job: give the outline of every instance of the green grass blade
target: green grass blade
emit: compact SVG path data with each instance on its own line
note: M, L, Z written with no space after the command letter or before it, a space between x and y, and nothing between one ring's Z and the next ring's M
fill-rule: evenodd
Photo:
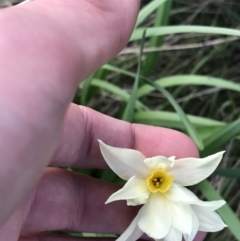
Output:
M129 71L127 71L123 69L113 66L109 64L106 64L102 66L102 68L115 72L120 74L124 74L131 77L135 78L135 74Z
M168 0L158 8L155 19L154 26L156 27L160 26L164 26L168 24L169 15L171 7L172 0ZM144 67L141 72L143 76L149 76L154 69L156 65L159 60L159 56L160 52L156 52L151 52L146 55L146 57ZM149 46L152 47L158 47L162 45L164 41L164 36L155 36L151 37Z
M235 91L240 92L240 85L220 78L210 77L211 76L191 75L177 75L173 76L170 76L159 79L155 81L155 83L163 87L181 86L192 85L198 85L211 86L226 89ZM148 85L144 85L138 89L138 96L139 98L144 96L155 90L154 87Z
M240 92L240 85L229 81L230 80L226 80L209 76L193 75L177 75L173 76L170 76L159 79L153 82L165 88L166 87L192 85L201 85L217 87L235 91ZM129 71L124 70L113 66L108 64L107 64L101 67L117 73L124 74L131 77L135 77L135 74ZM144 85L138 89L138 96L139 98L155 90L156 89L152 86L148 84ZM141 77L139 78L145 78L143 77L139 76Z
M91 84L91 83L93 79L93 75L91 76L83 82L83 84L81 96L81 103L82 105L86 105L87 103L87 99Z
M236 136L240 134L240 119L238 119L233 122L223 127L219 130L214 133L209 137L208 137L204 143L205 148L204 149L201 153L201 156L206 156L211 154L215 152L220 148L226 144L232 139L236 137Z
M186 129L178 114L174 112L162 111L139 111L134 114L133 121L137 123L145 124L150 125L159 126L181 130L181 131L186 132ZM204 141L206 139L215 131L219 130L221 127L226 125L226 123L206 118L191 115L187 115L188 118L191 123L196 129L198 133L200 138Z
M123 114L122 119L123 120L130 122L132 122L133 115L135 107L135 105L137 98L137 94L139 83L139 79L141 67L142 61L142 56L144 45L146 31L143 32L143 34L140 49L140 53L138 61L138 65L137 74L136 74L134 83L130 99L129 100Z
M162 126L172 128L180 129L184 129L185 127L182 122L178 114L174 112L164 111L139 111L134 114L134 122ZM223 122L217 121L210 119L191 115L187 115L188 118L192 125L196 127L211 127L209 128L220 127L227 125Z
M191 123L182 109L170 93L166 90L157 84L145 78L143 78L143 80L160 92L166 97L173 107L178 114L181 119L181 120L185 127L187 132L189 135L193 140L199 149L200 150L202 150L204 146L203 145L202 141L194 126Z
M226 168L222 169L224 168L217 168L215 172L213 173L215 174L231 178L235 178L240 179L240 169Z
M140 76L141 79L147 83L152 86L158 91L162 93L168 100L172 105L176 112L177 112L183 123L187 132L193 140L200 150L204 149L203 148L203 144L201 139L199 135L193 126L188 119L186 115L183 111L179 105L169 92L157 84L153 82L142 76ZM124 70L108 65L104 65L103 68L105 68L109 70L115 71L118 73L122 73L132 77L133 77L137 76L135 74L128 71Z
M128 102L130 98L130 95L125 91L119 87L115 85L105 81L97 79L93 79L91 85L92 83L92 86L98 87L107 91L119 97L126 102ZM144 104L137 100L136 103L136 109L139 110L148 110L148 106L147 108Z
M236 239L236 240L240 241L240 220L238 219L233 211L228 204L225 204L224 206L217 210L217 211L224 221L228 226L229 229ZM223 199L221 196L207 180L204 180L204 181L198 184L197 186L206 198L210 201Z
M136 24L136 27L140 25L148 16L164 3L168 0L154 0L152 1L146 5L140 10Z
M240 37L240 30L235 29L223 28L219 27L199 26L167 26L165 27L151 27L147 28L146 37L159 36L172 34L187 33L198 33L214 35L221 35L236 36ZM142 34L145 29L141 28L136 28L138 29L135 29L130 39L130 42L133 41L141 39Z

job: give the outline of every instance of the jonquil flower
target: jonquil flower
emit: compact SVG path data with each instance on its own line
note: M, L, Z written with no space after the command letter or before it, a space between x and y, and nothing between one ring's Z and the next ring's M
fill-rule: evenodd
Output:
M220 152L205 158L186 158L175 160L175 157L156 156L151 158L147 158L139 151L108 146L99 140L101 152L105 160L110 167L118 176L127 181L123 188L111 195L106 203L108 203L119 200L126 200L128 205L143 205L134 219L127 229L118 239L118 241L135 241L145 233L150 237L158 241L182 241L182 237L187 241L192 241L196 235L197 231L212 232L221 230L226 226L215 210L226 204L223 200L207 202L201 200L193 193L183 186L191 186L200 182L206 178L215 170L222 158L224 152Z

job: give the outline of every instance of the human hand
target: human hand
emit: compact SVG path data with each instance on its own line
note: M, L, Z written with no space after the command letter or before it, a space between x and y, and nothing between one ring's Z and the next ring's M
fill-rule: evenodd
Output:
M127 207L124 201L112 203L107 205L104 204L108 197L119 188L119 186L78 174L55 168L47 168L41 180L35 189L31 192L30 196L21 207L15 213L8 222L3 230L8 240L17 240L17 236L9 238L9 235L17 235L21 232L34 233L30 235L22 236L21 241L30 240L38 240L37 233L50 230L66 230L105 233L115 233L119 234L123 232L136 214L137 210L132 207ZM173 152L177 157L190 156L197 156L197 151L194 145L190 139L181 133L169 129L138 125L133 125L101 114L88 108L73 105L69 108L65 124L63 137L57 152L51 162L52 165L81 167L84 168L106 168L106 164L101 156L97 139L101 139L108 143L120 147L134 148L140 150L148 156L152 156L159 154L168 156ZM66 238L60 239L47 233L40 235L48 240L69 240ZM195 240L203 240L199 238Z
M133 28L137 15L139 4L138 0L106 1L83 0L79 1L40 0L32 3L3 10L0 13L0 55L5 57L0 59L0 106L1 110L0 127L0 160L1 164L0 173L0 223L2 227L0 231L1 240L17 241L20 233L35 233L31 235L23 235L19 240L40 240L39 232L54 230L67 230L91 232L121 233L127 226L135 215L136 209L126 207L123 203L113 203L105 207L104 203L108 196L116 190L118 186L60 169L50 168L44 169L48 164L59 166L73 166L89 168L107 168L100 154L97 139L101 139L110 145L138 149L147 156L159 154L168 156L173 155L177 157L194 156L198 155L197 149L191 140L184 135L175 131L166 129L139 125L134 125L108 117L84 107L73 105L69 106L77 84L84 79L121 50L127 42ZM42 240L66 240L43 233ZM59 144L62 128L64 133ZM40 182L36 185L42 174Z

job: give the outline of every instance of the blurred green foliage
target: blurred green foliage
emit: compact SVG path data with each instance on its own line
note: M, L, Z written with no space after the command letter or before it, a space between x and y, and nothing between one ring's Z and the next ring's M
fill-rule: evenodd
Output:
M205 156L221 150L227 150L221 165L208 181L201 182L195 191L204 199L213 200L224 197L228 204L218 212L230 227L221 232L209 234L206 240L240 240L240 224L239 220L240 208L239 198L240 158L240 137L240 47L238 27L240 23L240 3L236 0L209 0L205 1L173 0L142 1L142 6L135 29L127 47L114 59L95 73L80 86L74 99L74 103L86 105L108 115L132 122L166 127L182 131L190 136L199 148L201 156ZM111 182L124 183L110 170L76 170ZM144 29L146 32L146 38L141 48L141 41Z

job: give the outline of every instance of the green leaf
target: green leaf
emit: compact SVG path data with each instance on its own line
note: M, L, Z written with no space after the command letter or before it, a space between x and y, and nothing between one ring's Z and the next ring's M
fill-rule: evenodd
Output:
M210 77L211 76L191 75L177 75L173 76L170 76L159 79L154 81L154 82L163 87L181 86L194 85L199 85L212 86L216 87L235 91L240 92L240 85L220 78ZM151 86L147 85L144 85L138 89L138 98L142 97L155 90L155 88Z
M240 220L238 219L233 211L228 204L225 204L224 206L217 210L217 211L224 221L228 226L229 229L234 236L238 241L240 241L240 231L239 233L240 227ZM221 196L207 180L205 180L200 183L197 186L201 191L206 198L210 201L223 199Z
M158 8L155 19L154 24L155 27L160 26L164 26L168 24L169 17L171 6L172 0L168 0ZM150 52L146 54L146 58L144 63L145 63L143 68L141 71L142 75L147 76L149 76L154 69L156 65L159 60L159 56L160 52ZM150 40L149 47L157 47L162 45L164 41L164 36L152 36Z
M135 78L136 75L133 73L129 71L127 71L123 69L113 66L109 64L106 64L102 66L102 68L115 72L120 74L124 74L131 77Z
M212 134L212 135L208 137L204 143L205 147L203 151L201 151L201 156L206 156L211 154L215 152L224 145L228 143L229 141L235 137L240 134L240 119L238 119L233 122L229 124L228 124Z
M91 83L93 79L93 75L91 76L83 82L83 84L81 96L81 103L82 105L86 105L87 103L87 99L91 84Z
M215 174L231 178L235 178L239 179L240 177L240 169L224 168L225 169L221 168L217 168L215 172L213 173Z
M162 111L139 111L134 114L134 122L147 124L154 125L162 126L171 128L184 129L185 127L180 118L179 115L174 112ZM221 127L225 125L225 123L223 122L217 121L210 119L191 115L187 115L188 118L192 125L196 127L204 127L206 126L211 128L216 127Z
M187 131L187 132L201 151L203 148L203 144L201 139L194 127L191 124L186 115L183 111L179 105L169 92L164 89L160 86L154 82L142 76L140 76L141 79L147 83L152 86L158 91L162 93L168 100L172 105L175 110L178 114L182 121ZM119 73L125 74L129 76L133 77L137 76L135 74L128 71L124 70L108 65L105 65L102 67Z
M168 0L153 0L142 8L139 13L136 24L136 27L140 25L148 16L164 3Z
M138 64L137 74L136 74L134 83L131 95L123 114L122 119L123 120L130 122L132 122L133 115L135 107L135 105L137 98L137 94L139 83L140 69L141 71L142 56L144 44L146 31L143 32L143 34L140 49L140 53L139 57Z
M199 149L202 150L204 146L203 145L202 141L199 135L194 127L191 123L182 109L170 93L166 90L157 84L145 78L141 78L150 85L152 85L154 88L160 92L166 97L173 107L178 114L181 119L181 120L185 127L187 132L189 135L193 140Z
M236 36L240 37L240 31L235 29L223 28L219 27L199 26L190 26L186 25L184 26L176 26L156 27L152 27L146 28L146 37L158 36L165 35L173 34L186 33L200 33L213 35L217 34L218 35L223 35ZM141 39L142 34L145 29L141 28L136 28L138 29L135 29L130 39L130 42L133 41Z
M99 239L97 238L102 238L104 237L106 239L111 238L115 238L116 240L117 236L118 235L112 234L108 234L94 233L78 232L80 233L74 232L70 232L72 233L65 233L70 235L67 236L78 237L79 237L79 240L82 240L82 237L89 238L89 239L94 238L94 240Z
M178 114L174 112L162 111L139 111L134 114L133 120L134 122L144 124L164 127L177 129L186 132L186 129ZM219 130L221 127L226 125L226 123L224 122L217 121L207 118L190 115L186 115L191 123L196 129L199 135L199 136L203 141L213 134L213 132Z

